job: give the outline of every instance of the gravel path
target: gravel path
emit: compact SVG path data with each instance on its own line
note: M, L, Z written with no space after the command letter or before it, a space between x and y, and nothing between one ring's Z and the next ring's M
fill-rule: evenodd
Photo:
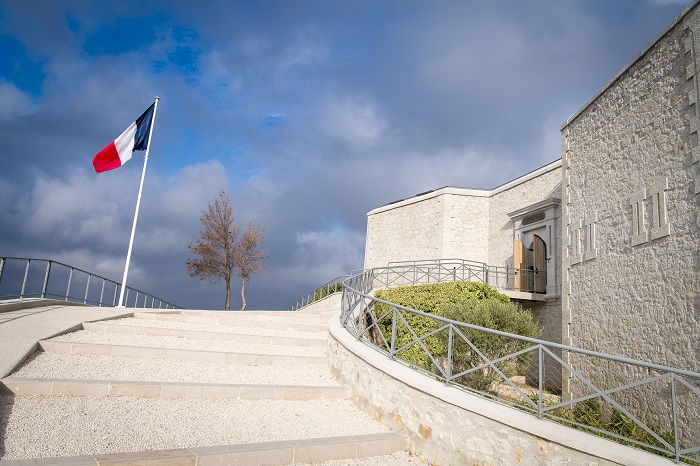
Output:
M178 382L244 384L304 385L321 386L338 386L326 367L322 366L282 367L255 366L207 362L102 356L98 355L71 355L63 353L43 353L39 352L29 358L12 376L31 378L50 378L95 380Z
M212 323L210 324L187 322L166 321L136 318L130 318L117 319L99 322L102 324L109 325L123 325L143 327L153 327L175 329L205 331L228 333L271 336L279 336L297 338L322 339L326 339L326 332L301 331L290 329L272 329L261 327L247 327L245 321L231 325L218 324Z
M203 340L189 339L178 337L109 333L87 330L81 330L53 338L52 340L85 343L97 343L132 346L213 351L294 356L310 356L315 357L326 356L326 347L303 347L255 344L215 340Z
M6 426L2 460L59 456L67 456L180 448L199 446L220 445L389 432L387 428L360 411L348 400L283 401L273 400L209 400L136 398L120 397L112 398L45 396L31 396L11 397L4 394L0 399L0 423Z

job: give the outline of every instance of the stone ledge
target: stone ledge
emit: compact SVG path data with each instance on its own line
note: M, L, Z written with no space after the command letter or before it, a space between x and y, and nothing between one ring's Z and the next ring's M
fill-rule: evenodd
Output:
M86 380L65 379L47 379L8 377L0 380L0 388L5 392L16 396L29 395L59 396L89 396L106 397L125 396L139 398L239 399L254 400L262 399L281 400L348 399L350 391L346 388L339 386L268 385L258 384L221 384L199 383L131 381Z
M210 465L233 464L281 466L303 462L315 463L325 461L362 458L368 456L389 455L406 449L406 440L404 436L392 433L381 433L354 436L334 437L232 445L212 446L152 451L119 453L85 456L12 460L2 463L8 466L49 465L151 465L156 464L205 466Z

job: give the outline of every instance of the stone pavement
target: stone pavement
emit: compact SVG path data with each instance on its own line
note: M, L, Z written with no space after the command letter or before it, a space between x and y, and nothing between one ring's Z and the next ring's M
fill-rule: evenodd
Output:
M0 378L7 376L15 367L38 348L37 342L78 327L85 321L93 321L129 315L140 309L81 306L61 301L44 299L45 300L13 300L0 302ZM173 312L172 308L168 310L148 309L154 312Z

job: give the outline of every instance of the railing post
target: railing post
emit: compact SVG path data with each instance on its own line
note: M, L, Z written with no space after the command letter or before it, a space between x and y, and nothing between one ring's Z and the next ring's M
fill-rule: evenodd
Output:
M65 301L68 301L68 299L70 292L71 283L72 281L73 269L71 266L70 271L69 278L66 292Z
M113 303L112 307L116 306L117 292L119 288L119 284L115 283L114 295L113 302Z
M449 385L451 380L452 374L452 368L453 346L453 324L449 324L448 331L449 329L448 340L448 349L446 365L445 369L446 373L445 384Z
M47 263L44 280L42 288L41 298L44 299L46 296L47 288L51 265L52 261L48 260Z
M453 267L453 282L456 282L456 267Z
M542 416L543 386L543 373L544 375L543 366L543 355L542 346L540 343L538 346L538 418L542 420Z
M91 277L92 274L88 274L84 298L84 304L87 304L87 298L88 296L90 283Z
M679 445L678 431L677 420L677 404L676 395L675 374L671 374L672 403L673 430L674 434L674 440L675 460L678 464L680 462Z
M25 289L31 260L27 258L27 263L23 280L22 288L20 294L20 299L24 298Z
M3 273L5 262L6 259L3 257L1 258L0 259L0 283L2 280Z
M128 302L130 288L127 287L125 291L126 295L125 296L124 305L126 306Z
M392 359L396 358L395 357L396 332L397 314L398 310L394 307L392 311L392 332L390 348L390 354Z
M102 307L103 299L104 295L104 291L106 279L103 278L101 289L101 291L99 303L99 307Z

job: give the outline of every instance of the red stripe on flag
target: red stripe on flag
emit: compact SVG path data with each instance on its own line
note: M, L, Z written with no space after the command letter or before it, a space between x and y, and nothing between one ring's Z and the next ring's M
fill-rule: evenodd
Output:
M112 142L98 153L93 159L92 163L96 172L100 173L120 167L121 163L120 157L114 142Z

